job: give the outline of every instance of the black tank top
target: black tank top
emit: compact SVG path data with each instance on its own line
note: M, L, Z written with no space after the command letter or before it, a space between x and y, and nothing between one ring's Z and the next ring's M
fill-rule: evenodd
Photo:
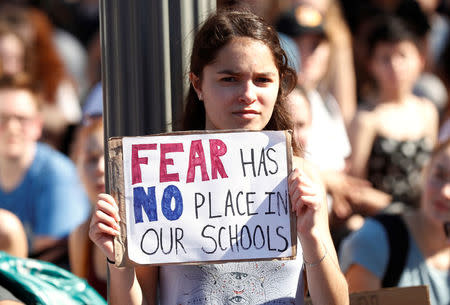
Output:
M393 202L400 202L411 207L418 207L420 202L421 184L421 172L423 167L429 158L432 148L431 142L426 138L422 138L414 140L407 140L401 141L377 135L374 141L368 162L368 173L367 177L374 187L393 196Z

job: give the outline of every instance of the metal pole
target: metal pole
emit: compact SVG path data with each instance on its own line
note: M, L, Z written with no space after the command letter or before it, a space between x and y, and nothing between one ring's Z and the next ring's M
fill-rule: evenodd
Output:
M180 117L183 107L183 97L187 87L186 77L188 59L195 27L212 11L216 8L215 0L100 0L100 31L102 55L102 71L105 147L107 147L107 139L111 137L144 135L170 131L172 121ZM106 191L110 192L109 183L108 153L105 149Z

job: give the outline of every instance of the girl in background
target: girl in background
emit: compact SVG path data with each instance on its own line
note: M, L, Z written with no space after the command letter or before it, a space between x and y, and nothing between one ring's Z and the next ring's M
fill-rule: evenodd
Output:
M450 140L447 140L435 149L428 164L425 168L424 175L423 191L420 203L420 208L416 210L410 210L402 214L398 220L406 227L409 246L403 255L406 259L397 284L401 287L423 285L429 286L431 305L450 304L450 292L449 288L450 276L450 238L445 235L444 224L450 222ZM375 290L382 288L386 270L393 254L389 247L387 232L379 222L373 219L369 218L361 229L351 235L343 243L340 252L341 263L352 292L360 291Z
M74 144L73 159L76 165L78 172L86 190L91 203L95 203L97 199L97 195L105 191L104 151L103 130L103 121L101 115L88 117L77 132ZM69 255L71 271L76 275L83 278L105 298L107 286L107 271L105 263L105 256L97 246L96 248L88 236L90 219L82 224L71 233L69 237Z
M438 121L438 114L436 108L429 100L415 96L412 91L414 85L424 66L424 59L420 53L421 39L407 25L403 20L398 17L387 15L375 20L368 36L369 62L369 69L377 84L377 93L374 100L365 102L360 108L352 123L349 133L352 146L352 154L350 160L350 173L355 176L368 179L374 187L392 196L395 205L390 204L390 210L397 206L401 209L405 207L417 207L420 200L420 173L437 139Z

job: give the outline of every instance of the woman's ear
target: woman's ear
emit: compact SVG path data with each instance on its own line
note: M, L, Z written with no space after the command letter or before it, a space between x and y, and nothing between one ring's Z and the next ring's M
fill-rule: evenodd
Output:
M192 72L189 73L189 78L192 85L197 94L199 100L203 100L203 96L201 88L201 81L199 77L197 76Z
M34 119L33 120L33 127L31 133L31 135L32 139L36 141L41 138L43 129L44 121L43 123L43 118L41 113L38 113Z

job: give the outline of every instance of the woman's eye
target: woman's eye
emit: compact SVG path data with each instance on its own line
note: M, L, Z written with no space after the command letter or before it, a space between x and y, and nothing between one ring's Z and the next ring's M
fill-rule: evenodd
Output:
M256 81L260 83L268 83L272 81L270 78L269 78L259 77L261 78L257 78Z
M220 80L222 81L227 82L235 82L237 80L236 77L229 76L231 77L224 77Z
M100 158L99 156L95 155L91 155L86 158L86 163L89 165L96 165L98 162Z

